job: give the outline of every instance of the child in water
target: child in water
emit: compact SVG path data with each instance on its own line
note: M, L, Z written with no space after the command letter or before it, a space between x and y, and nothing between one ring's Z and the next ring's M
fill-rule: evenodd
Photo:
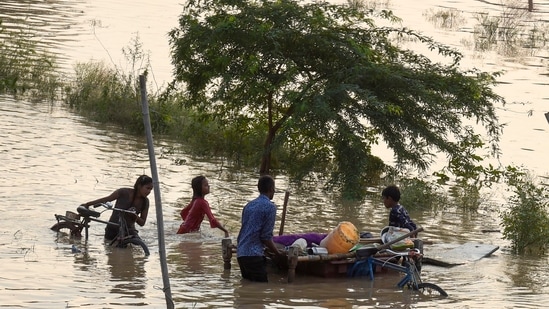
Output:
M210 223L210 228L218 228L225 233L225 238L229 238L229 233L214 216L211 211L209 204L204 198L210 191L209 182L205 176L198 176L192 179L191 184L193 192L193 197L189 204L181 210L180 214L183 220L183 222L176 234L181 234L199 231L202 222L205 216L207 216Z
M411 232L417 229L417 227L410 217L407 211L403 206L399 204L400 196L400 191L398 187L394 185L390 185L385 188L382 192L383 203L386 208L390 209L389 218L389 226L393 226L401 228L406 228Z

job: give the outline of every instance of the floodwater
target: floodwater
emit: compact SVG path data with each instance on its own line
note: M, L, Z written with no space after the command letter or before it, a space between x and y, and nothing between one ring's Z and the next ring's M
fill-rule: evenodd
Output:
M48 229L55 223L54 214L63 214L83 202L106 195L121 186L131 186L139 174L151 174L145 138L129 136L113 128L92 123L56 105L34 104L0 96L0 152L3 158L3 180L0 184L0 197L3 203L0 221L0 308L125 308L133 306L166 308L159 254L157 215L152 207L146 225L139 230L152 252L147 258L138 250L113 249L102 242L103 226L91 223L89 240L71 239ZM499 233L481 233L482 229L498 229L498 216L489 209L481 209L478 213L413 211L412 215L425 229L423 237L435 244L460 244L471 241L501 246L491 257L451 268L424 265L423 278L442 287L451 295L444 299L429 299L395 288L397 276L381 276L372 281L367 278L329 278L297 276L294 283L288 284L284 273L272 273L269 284L252 284L242 281L234 258L231 271L224 271L221 250L222 232L205 227L199 235L175 235L180 220L178 212L191 196L190 179L204 173L210 180L212 194L207 196L216 215L228 228L234 241L238 232L240 212L246 201L256 196L256 175L250 172L229 173L214 162L192 160L171 142L155 140L155 149L159 176L170 289L175 308L543 308L549 301L547 256L518 258L508 251L508 244ZM176 26L181 4L177 1L106 1L8 1L0 3L0 19L8 26L18 19L43 39L41 44L56 51L68 73L73 63L99 59L118 64L124 62L120 52L138 32L145 50L150 50L154 81L159 86L168 81L171 73L166 32ZM464 25L451 33L432 26L423 14L427 9L458 8L467 17L477 11L498 12L499 4L473 0L443 1L388 3L408 26L433 36L438 40L466 51L465 65L489 71L505 70L498 90L511 104L500 109L501 120L507 124L502 143L502 163L523 165L541 176L547 176L548 123L542 114L548 110L547 83L549 69L547 49L531 56L509 57L492 52L478 53L467 49L467 41L472 39L472 25ZM291 192L284 233L326 232L341 221L351 221L362 231L378 232L386 223L386 211L378 200L355 203L342 203L319 191ZM275 203L282 205L287 184L283 177L278 177ZM540 20L549 20L549 5L536 5ZM504 193L497 190L487 197L500 207ZM82 252L72 253L73 244Z

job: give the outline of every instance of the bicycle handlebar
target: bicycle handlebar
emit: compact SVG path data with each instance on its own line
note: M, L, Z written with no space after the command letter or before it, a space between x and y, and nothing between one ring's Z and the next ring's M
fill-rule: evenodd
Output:
M114 207L114 206L111 202L107 202L105 203L100 203L93 205L94 208L101 207L99 206L106 208L106 210L110 210L122 212L128 213L132 214L137 215L136 211L134 211L118 208Z
M114 208L111 202L107 202L103 203L98 203L93 205L94 208L100 207L100 206L104 207L108 209Z

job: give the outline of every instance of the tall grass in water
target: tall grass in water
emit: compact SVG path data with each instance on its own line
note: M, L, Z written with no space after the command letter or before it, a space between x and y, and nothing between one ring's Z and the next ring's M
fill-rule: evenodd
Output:
M456 29L466 23L465 17L463 17L462 12L456 9L448 9L444 10L442 9L436 10L430 9L423 14L428 20L436 26L445 29Z
M56 59L52 54L44 50L40 49L32 34L28 33L23 30L13 30L3 27L0 19L0 94L10 94L20 97L24 97L33 101L37 101L46 100L53 101L59 97L61 86L60 77L57 72Z
M549 29L545 22L541 21L534 21L535 15L529 11L524 3L513 1L508 1L503 4L501 14L493 16L486 13L479 13L474 16L478 23L474 28L474 45L476 50L484 51L487 50L496 50L500 53L507 55L517 55L524 52L519 49L530 49L527 53L532 53L532 49L539 49L547 46Z
M64 101L72 108L82 114L100 122L109 122L119 124L123 127L132 126L135 120L140 120L140 107L137 88L135 89L133 82L122 76L115 70L107 66L102 62L90 62L86 63L78 63L75 67L75 76L74 80L66 85L65 91L66 95Z
M92 61L85 63L77 63L74 68L75 72L74 78L69 82L65 84L63 101L76 112L98 122L115 124L131 133L142 132L143 124L141 110L141 102L139 84L139 74L148 75L149 66L149 56L142 51L142 46L137 36L132 41L130 46L123 49L123 54L129 63L130 69L125 69L115 66L110 66L101 61ZM158 132L159 121L166 117L154 118L159 114L151 111L151 124L156 126ZM156 103L155 96L148 94L148 99L151 106Z

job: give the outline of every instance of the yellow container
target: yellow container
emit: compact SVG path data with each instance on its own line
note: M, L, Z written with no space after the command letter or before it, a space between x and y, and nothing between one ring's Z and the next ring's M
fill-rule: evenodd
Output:
M359 233L357 228L350 222L345 221L339 223L337 227L332 230L320 243L320 247L325 247L328 251L329 254L342 253L346 253L354 246L359 242Z

